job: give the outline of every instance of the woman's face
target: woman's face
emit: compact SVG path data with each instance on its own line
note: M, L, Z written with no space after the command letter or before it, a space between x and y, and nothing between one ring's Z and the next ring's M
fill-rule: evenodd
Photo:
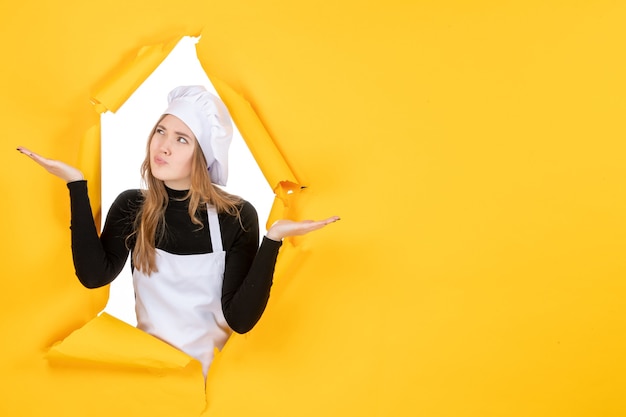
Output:
M150 141L149 151L151 172L154 177L163 181L167 187L177 190L186 190L190 188L191 184L191 177L192 159L197 142L194 135L184 122L175 116L167 114L158 124Z

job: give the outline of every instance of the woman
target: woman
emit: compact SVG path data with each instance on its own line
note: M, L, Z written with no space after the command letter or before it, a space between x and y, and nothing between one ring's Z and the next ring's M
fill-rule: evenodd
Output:
M259 246L258 215L250 203L226 192L213 184L225 185L227 177L227 154L232 136L232 125L227 110L221 101L200 86L184 86L174 89L168 96L169 105L152 131L141 170L147 189L126 191L119 195L109 210L101 236L98 236L87 193L87 184L81 171L60 161L45 158L23 147L17 148L53 174L66 181L70 192L72 251L76 273L83 286L94 288L109 284L121 271L130 252L136 300L137 327L198 359L206 376L215 348L221 349L232 332L244 333L252 329L261 316L268 301L276 259L283 238L315 231L339 219L334 217L319 221L278 221L272 225Z

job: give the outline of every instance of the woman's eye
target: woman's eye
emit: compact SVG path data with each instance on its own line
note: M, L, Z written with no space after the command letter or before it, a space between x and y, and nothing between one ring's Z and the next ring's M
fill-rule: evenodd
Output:
M156 129L156 132L159 134L163 135L164 133L163 129Z
M187 144L185 143L188 143L188 140L187 139L183 137L180 137L178 138L179 142Z

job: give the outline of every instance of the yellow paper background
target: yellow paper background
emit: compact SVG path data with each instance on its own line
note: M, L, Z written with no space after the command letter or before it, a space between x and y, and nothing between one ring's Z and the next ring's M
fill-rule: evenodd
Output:
M52 2L27 0L0 4L2 75L0 79L0 125L5 154L0 170L3 193L0 223L3 270L1 284L0 413L9 416L199 416L624 416L626 407L624 242L626 238L624 183L626 84L626 5L612 1L339 2L165 1ZM69 206L66 187L13 150L19 144L82 167L88 177L94 213L99 216L99 111L120 105L183 35L200 35L199 60L225 100L266 177L281 198L271 217L319 218L338 213L343 219L323 231L284 243L269 307L257 327L246 336L234 336L213 364L205 397L194 367L168 368L94 366L90 363L50 364L47 350L71 334L86 343L105 343L81 329L106 305L107 289L84 290L73 274L69 237ZM110 348L123 350L132 338L113 330ZM159 342L147 341L146 355L162 360Z

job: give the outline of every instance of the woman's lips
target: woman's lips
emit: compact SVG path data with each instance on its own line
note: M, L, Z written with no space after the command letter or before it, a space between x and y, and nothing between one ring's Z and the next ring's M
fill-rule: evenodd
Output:
M155 157L154 159L154 163L158 165L164 165L168 163L163 159L159 157Z

